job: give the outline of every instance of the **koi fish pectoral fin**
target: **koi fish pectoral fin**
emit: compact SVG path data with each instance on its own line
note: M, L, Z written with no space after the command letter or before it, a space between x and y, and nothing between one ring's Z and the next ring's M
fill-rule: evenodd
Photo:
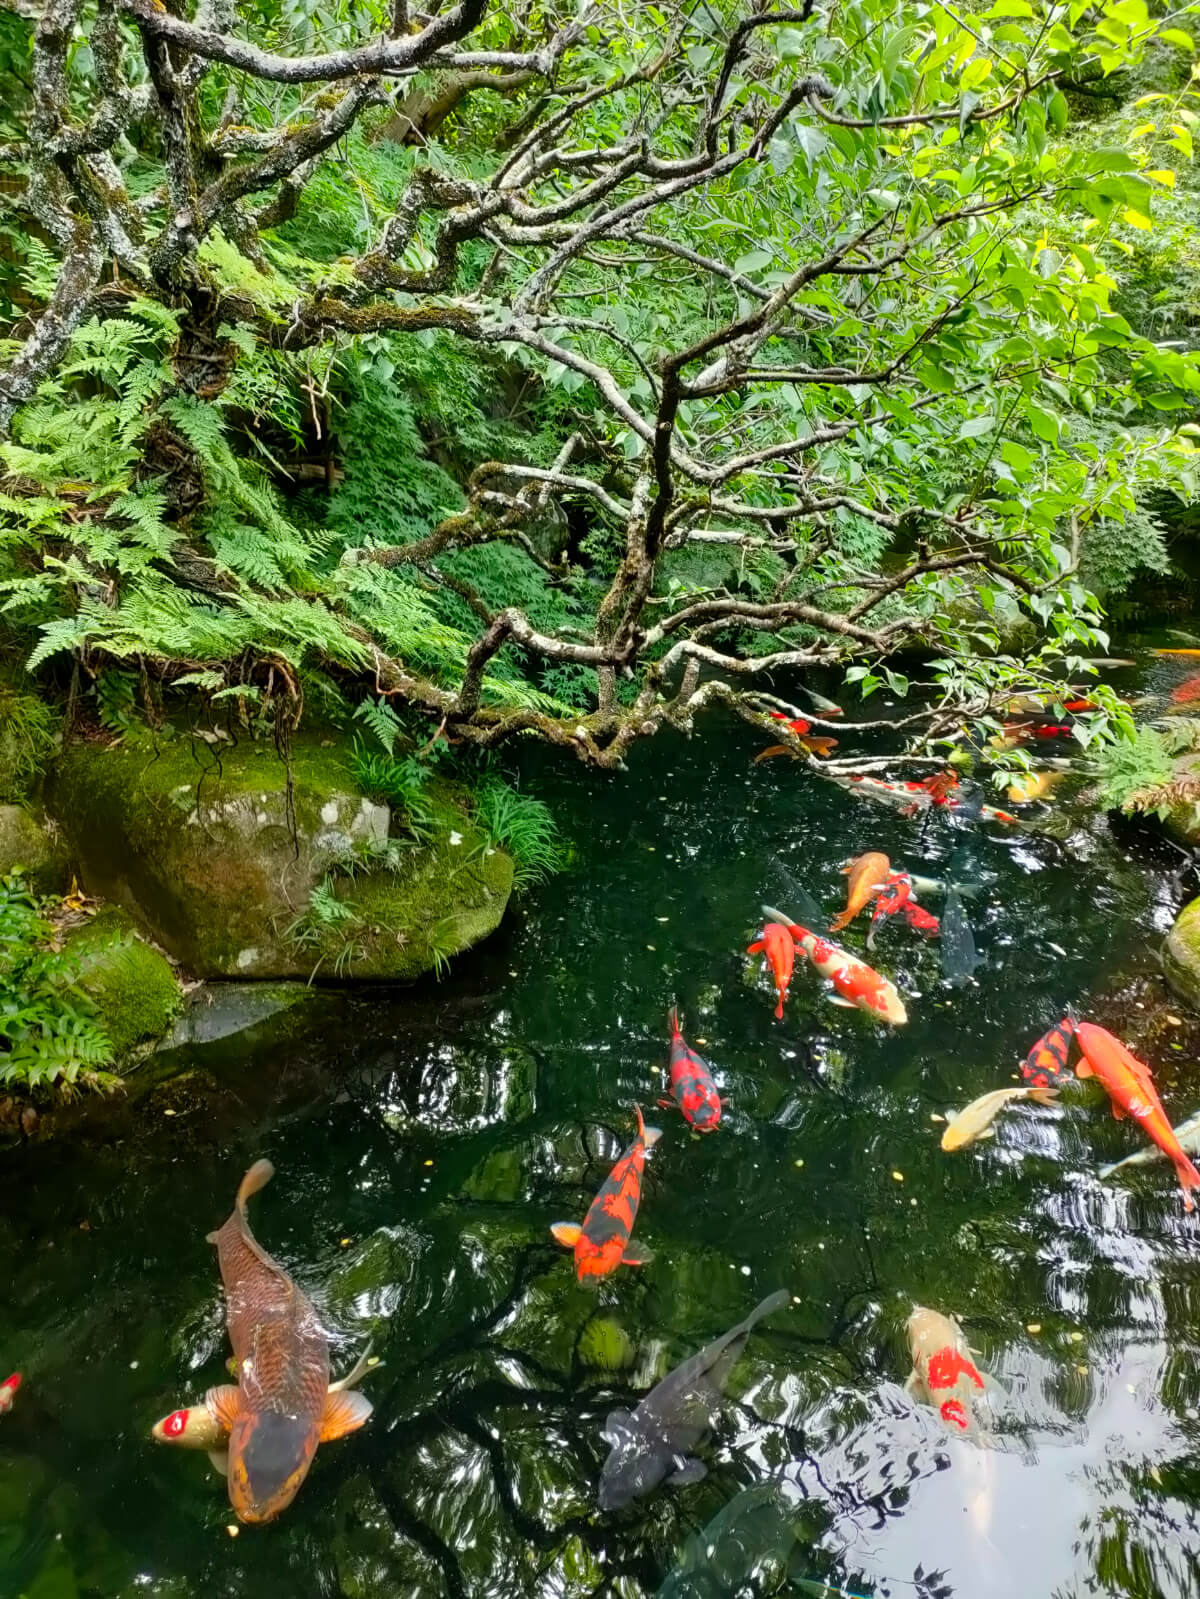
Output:
M652 1253L640 1247L631 1245L626 1247L622 1257L622 1264L629 1266L639 1266L649 1263L653 1258Z
M347 1391L336 1392L331 1391L327 1396L321 1422L320 1443L326 1443L345 1436L361 1427L369 1418L373 1410L372 1402L359 1392Z
M234 1423L240 1411L240 1389L232 1385L221 1385L210 1388L205 1395L204 1402L210 1414L224 1430L231 1431Z
M581 1236L581 1228L578 1224L564 1223L556 1223L551 1226L550 1231L557 1242L564 1247L573 1249Z
M1076 1076L1080 1079L1088 1079L1095 1075L1094 1070L1086 1057L1082 1057L1077 1064L1075 1068Z
M842 1008L857 1009L858 1007L855 1002L850 1000L839 994L830 994L828 997L830 1003Z
M1129 1112L1122 1106L1114 1101L1112 1105L1112 1110L1113 1118L1119 1121L1127 1119Z
M759 940L747 947L747 953L752 955L762 953L765 948L765 941Z
M694 1458L684 1458L677 1469L666 1478L667 1482L673 1486L682 1486L702 1481L708 1474L707 1467L700 1461Z
M208 1458L215 1471L223 1477L228 1477L229 1463L228 1449L216 1451L208 1451Z

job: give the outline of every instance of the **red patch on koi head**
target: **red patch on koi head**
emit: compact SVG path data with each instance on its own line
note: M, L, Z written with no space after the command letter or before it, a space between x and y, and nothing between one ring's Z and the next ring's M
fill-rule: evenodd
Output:
M947 1400L940 1406L940 1413L944 1421L965 1431L969 1425L964 1407L958 1400Z
M172 1413L161 1423L164 1436L174 1438L182 1435L186 1430L190 1413L186 1408Z

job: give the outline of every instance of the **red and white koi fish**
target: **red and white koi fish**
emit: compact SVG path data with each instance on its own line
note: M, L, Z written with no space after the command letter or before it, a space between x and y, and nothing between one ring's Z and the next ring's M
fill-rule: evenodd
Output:
M870 966L839 946L801 926L788 922L784 927L820 974L831 982L835 990L834 1003L863 1010L891 1025L904 1025L907 1020L906 1010L894 985ZM763 914L777 919L782 914L764 905Z
M710 1067L686 1042L681 1032L677 1009L673 1004L668 1013L668 1026L671 1032L669 1077L672 1100L659 1100L660 1107L666 1108L674 1104L678 1106L688 1124L698 1132L706 1133L716 1130L721 1118L722 1105Z
M954 797L947 792L941 797L928 786L934 779L917 782L906 781L890 782L863 774L849 774L845 776L834 775L832 780L850 791L887 803L896 804L906 810L918 809L926 805L934 805L955 811L961 808L973 809L968 802ZM979 805L977 814L983 820L1019 825L1019 819L1010 813L988 805Z
M907 1332L913 1368L906 1386L915 1397L934 1407L949 1431L960 1433L979 1430L979 1412L988 1404L987 1382L971 1358L971 1352L961 1328L955 1320L929 1308L918 1306L909 1318Z
M781 1019L794 967L795 955L795 944L789 927L777 920L768 920L764 925L762 936L747 948L748 955L763 953L765 962L769 967L774 978L778 995L775 1017Z
M1102 1027L1089 1023L1079 1023L1074 1032L1083 1055L1075 1069L1080 1078L1097 1077L1112 1099L1114 1117L1119 1120L1132 1117L1173 1164L1182 1190L1185 1211L1192 1212L1196 1207L1189 1190L1200 1188L1200 1174L1182 1147L1167 1117L1153 1083L1150 1068L1136 1057L1113 1035Z
M557 1242L574 1251L576 1273L579 1280L608 1275L621 1265L642 1265L650 1259L649 1255L630 1246L630 1238L639 1206L646 1151L662 1136L657 1128L645 1128L640 1107L636 1107L637 1133L631 1146L618 1160L590 1206L582 1224L556 1223L550 1229Z
M22 1382L22 1374L14 1371L0 1386L0 1415L6 1414L12 1409L16 1394Z

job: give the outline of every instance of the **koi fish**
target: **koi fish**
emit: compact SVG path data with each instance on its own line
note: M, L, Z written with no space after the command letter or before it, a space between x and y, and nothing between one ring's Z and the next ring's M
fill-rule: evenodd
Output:
M913 1368L905 1387L915 1398L933 1406L949 1429L961 1433L979 1429L977 1410L988 1406L987 1382L970 1357L971 1352L961 1328L956 1320L919 1305L908 1319L907 1332Z
M943 973L951 986L957 986L969 980L979 962L979 957L971 928L967 920L961 897L957 889L952 886L947 893L941 925L942 957Z
M1091 1023L1079 1023L1075 1030L1082 1055L1075 1072L1081 1079L1097 1076L1112 1100L1114 1117L1119 1120L1130 1116L1137 1120L1146 1134L1172 1162L1181 1186L1185 1211L1196 1209L1189 1190L1200 1187L1200 1175L1173 1132L1153 1083L1150 1068L1134 1056L1121 1042L1105 1029Z
M747 948L747 953L752 955L762 953L773 975L778 995L778 1001L775 1013L776 1020L781 1020L794 967L795 947L792 934L787 926L775 920L768 920L764 925L762 936Z
M1172 690L1170 698L1173 703L1184 704L1200 700L1200 676L1194 676L1185 680Z
M1032 1100L1042 1105L1054 1103L1059 1096L1058 1088L1039 1088L1027 1086L999 1089L980 1096L959 1112L950 1114L941 1141L941 1149L950 1152L963 1148L976 1141L994 1137L994 1129L991 1124L1002 1109L1019 1100Z
M1031 803L1046 796L1051 787L1062 779L1064 774L1060 772L1041 771L1025 773L1015 779L1006 790L1006 796L1010 803L1019 804Z
M789 730L798 736L806 734L811 730L811 723L803 718L798 718L789 719L785 712L772 709L767 713L771 718L785 723Z
M709 1065L691 1049L682 1036L676 1007L672 1005L668 1012L667 1023L671 1034L669 1071L670 1091L689 1126L702 1133L715 1131L720 1122L722 1107L717 1088ZM673 1101L664 1099L658 1102L663 1109L669 1107Z
M941 928L938 919L918 905L913 897L914 885L911 875L905 872L893 872L876 900L871 926L866 939L867 949L873 949L875 936L883 921L899 913L916 930L928 936L937 936Z
M1165 1156L1165 1152L1155 1145L1141 1150L1101 1169L1099 1175L1101 1179L1106 1179L1121 1169L1132 1166L1148 1165ZM1200 1111L1173 1129L1180 1146L1190 1155L1200 1154Z
M208 1452L212 1456L228 1449L230 1431L206 1399L199 1405L175 1409L151 1428L151 1437L157 1442ZM336 1394L354 1386L370 1369L374 1369L380 1362L369 1357L369 1351L362 1355L345 1377L329 1385L328 1393ZM213 1462L221 1469L220 1459Z
M731 1372L756 1324L764 1317L788 1306L790 1295L783 1288L762 1301L746 1318L663 1377L631 1413L616 1410L607 1417L603 1436L612 1446L601 1472L598 1499L601 1510L620 1509L655 1489L664 1479L675 1486L696 1482L707 1476L707 1468L690 1454L708 1430L712 1412L718 1405Z
M363 1425L372 1412L371 1402L359 1393L330 1393L328 1338L306 1296L252 1236L245 1205L275 1174L271 1162L260 1159L244 1174L230 1218L208 1240L216 1245L227 1302L227 1324L239 1371L238 1385L213 1387L204 1401L222 1428L229 1431L228 1484L230 1502L239 1521L257 1524L272 1521L291 1503L308 1472L319 1443L339 1438Z
M934 804L969 815L974 812L983 820L1019 825L1019 818L997 808L955 798L947 792L943 800L934 797L924 782L889 782L863 774L832 775L832 781L854 792L911 810Z
M1200 657L1200 648L1156 648L1151 652L1159 656ZM1133 662L1121 662L1129 665L1136 664Z
M1021 1067L1022 1076L1035 1087L1044 1088L1051 1084L1069 1082L1068 1060L1075 1031L1075 1022L1069 1017L1065 1017L1052 1027L1033 1045Z
M839 741L832 737L812 735L804 736L797 734L797 742L806 750L822 758L828 757ZM777 744L768 747L758 753L753 759L753 764L758 764L767 759L783 755L797 758L795 749L791 745ZM789 722L788 726L793 730L800 725L806 727L810 724L801 722ZM775 716L780 713L770 713Z
M16 1394L22 1382L22 1374L14 1371L0 1386L0 1415L7 1414L13 1407Z
M630 1247L630 1238L639 1206L646 1152L661 1136L659 1129L645 1127L640 1107L635 1107L638 1128L634 1141L616 1163L589 1208L582 1224L556 1223L550 1229L557 1243L574 1250L577 1280L608 1275L621 1265L642 1265L651 1258L648 1254Z
M907 1020L906 1010L894 985L870 966L839 946L794 923L788 922L783 926L820 974L831 982L835 990L833 1003L863 1010L892 1025L903 1025ZM763 915L778 918L781 913L763 905Z
M840 869L848 877L846 909L830 922L830 932L837 932L845 928L873 898L883 890L891 874L891 867L887 856L878 852L869 852L855 858Z
M813 704L824 716L832 718L844 715L844 709L839 705L806 685L800 685L801 691L811 700Z

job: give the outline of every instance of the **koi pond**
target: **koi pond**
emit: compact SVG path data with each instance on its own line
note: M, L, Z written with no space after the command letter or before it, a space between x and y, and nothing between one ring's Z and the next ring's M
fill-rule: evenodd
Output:
M30 1599L500 1599L846 1593L892 1599L1180 1599L1196 1595L1200 1557L1200 1217L1188 1217L1166 1161L1099 1180L1099 1167L1145 1145L1095 1083L1077 1083L1052 1107L1017 1103L996 1121L994 1138L945 1154L937 1116L1015 1080L1021 1057L1068 1005L1110 1027L1149 1062L1174 1123L1200 1108L1200 1029L1168 1000L1152 961L1157 942L1197 883L1181 854L1150 834L1073 805L1068 784L1021 829L885 810L777 760L757 767L751 730L712 718L690 743L669 734L633 753L628 773L596 781L549 762L530 775L575 848L572 868L524 898L490 942L417 990L323 994L291 1020L190 1049L189 1074L97 1117L76 1138L8 1151L0 1162L0 1358L26 1380L0 1427L0 1593ZM331 1332L337 1376L369 1345L381 1363L361 1383L376 1409L364 1429L320 1448L306 1483L278 1523L232 1532L226 1485L201 1454L151 1443L152 1423L228 1379L223 1300L209 1231L226 1220L243 1172L266 1155L277 1176L249 1205L254 1234L309 1293ZM797 880L833 913L845 900L842 861L870 848L917 872L979 887L965 903L981 959L972 985L942 982L937 947L892 919L869 958L900 988L910 1020L895 1031L828 1001L827 986L799 956L782 1022L761 960L747 957L764 902L785 906ZM783 1287L792 1301L753 1328L702 1454L708 1475L603 1515L596 1506L606 1418ZM916 1304L957 1316L998 1392L987 1447L955 1435L903 1389L912 1366L904 1326ZM583 1286L549 1226L580 1219L632 1133L636 1103L664 1134L649 1155L635 1240L653 1259ZM665 1109L666 1007L675 998L688 1040L714 1067L725 1108L720 1130L702 1140ZM842 936L861 955L868 916Z

